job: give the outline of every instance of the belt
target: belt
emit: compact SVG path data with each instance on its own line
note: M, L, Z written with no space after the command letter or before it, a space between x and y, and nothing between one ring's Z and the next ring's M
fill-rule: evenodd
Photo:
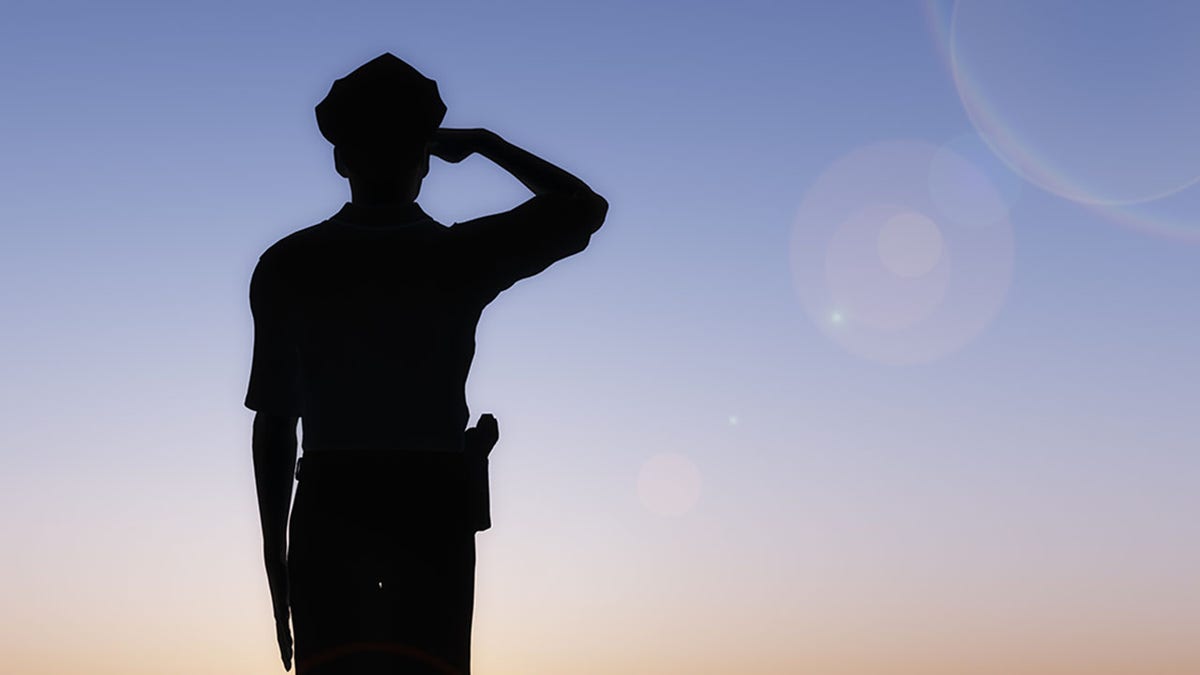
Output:
M375 452L326 450L314 453L307 452L297 461L296 478L303 483L322 480L391 483L390 488L411 493L419 498L451 504L475 532L491 528L490 507L490 492L487 454L478 452L409 451Z

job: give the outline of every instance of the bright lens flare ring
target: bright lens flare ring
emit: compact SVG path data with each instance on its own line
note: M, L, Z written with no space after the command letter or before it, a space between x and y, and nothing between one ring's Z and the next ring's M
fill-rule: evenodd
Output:
M1062 155L1057 160L1051 152L1039 151L1037 145L1020 136L1014 125L1007 122L998 100L985 92L984 82L966 62L962 35L964 7L986 7L984 0L957 0L950 9L945 50L951 76L961 103L971 123L998 158L1025 179L1047 191L1075 202L1094 207L1126 206L1159 200L1200 184L1200 162L1191 167L1184 176L1170 180L1163 178L1160 186L1120 196L1106 195L1087 185L1078 170L1065 166L1063 160L1073 159L1081 166L1088 164L1082 156ZM1112 113L1089 110L1071 111L1067 118L1101 116ZM1130 161L1123 157L1107 157L1097 160L1100 165ZM1185 87L1196 87L1195 81L1178 84ZM1114 134L1129 133L1129 130L1115 129ZM1059 125L1069 133L1071 125Z

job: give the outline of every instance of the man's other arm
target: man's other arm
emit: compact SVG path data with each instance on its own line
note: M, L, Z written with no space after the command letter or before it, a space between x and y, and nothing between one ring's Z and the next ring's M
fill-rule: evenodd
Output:
M299 367L289 283L277 255L270 250L259 259L250 282L250 303L254 321L254 342L251 372L245 402L246 406L255 411L252 436L252 452L263 539L264 560L270 589L281 657L285 668L291 668L292 644L289 628L289 596L287 566L287 529L297 453L296 427L300 416Z
M290 668L292 643L288 628L289 610L289 590L287 580L287 529L297 451L296 430L298 419L293 416L259 412L254 417L252 439L253 462L263 540L264 560L271 594L278 641L285 669Z
M259 412L254 415L252 442L253 459L264 547L264 553L280 560L286 560L286 530L294 479L294 472L297 454L296 417Z

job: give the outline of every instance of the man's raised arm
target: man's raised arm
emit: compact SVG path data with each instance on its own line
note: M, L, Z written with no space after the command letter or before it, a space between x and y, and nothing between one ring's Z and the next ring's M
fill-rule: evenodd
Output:
M493 297L519 280L537 274L555 262L585 249L593 233L604 223L608 207L606 200L594 192L581 180L564 170L504 140L494 133L483 129L439 129L430 144L430 153L449 162L458 162L476 151L512 174L533 192L534 196L511 210L455 224L451 229L457 232L470 275L478 279L485 294Z
M561 216L580 222L589 234L597 230L604 221L608 206L606 200L595 192L584 182L570 173L531 153L508 142L495 133L485 129L442 129L436 132L430 147L431 153L448 162L456 163L473 153L480 154L511 174L538 197L547 197L545 207L561 212Z

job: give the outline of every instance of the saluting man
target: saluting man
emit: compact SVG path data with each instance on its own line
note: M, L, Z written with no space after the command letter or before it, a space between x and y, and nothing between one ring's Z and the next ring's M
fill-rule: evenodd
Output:
M351 200L329 219L285 237L262 253L249 286L255 331L253 363L245 405L254 410L253 453L266 564L283 664L290 670L293 644L288 622L290 608L298 673L469 673L476 531L488 528L486 455L499 437L495 419L486 414L471 430L464 392L481 312L502 290L585 248L606 217L607 203L578 178L483 129L440 129L446 110L435 83L392 54L383 54L338 80L316 108L319 130L333 145L336 170L350 182ZM432 155L455 164L475 152L490 159L529 188L534 196L512 210L446 226L430 218L415 201ZM303 456L294 506L289 513L297 454L297 422L303 419Z

